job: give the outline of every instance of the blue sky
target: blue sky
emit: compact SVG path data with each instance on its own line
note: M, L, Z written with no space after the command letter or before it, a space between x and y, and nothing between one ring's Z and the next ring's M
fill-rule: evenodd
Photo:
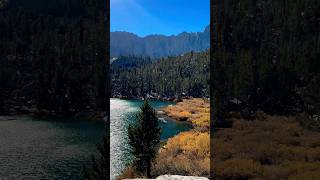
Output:
M158 34L171 35L183 32L196 32L203 31L206 26L209 25L210 19L210 0L110 0L111 8L110 7L111 19L111 31L126 31L134 33L140 36L144 36L152 34Z

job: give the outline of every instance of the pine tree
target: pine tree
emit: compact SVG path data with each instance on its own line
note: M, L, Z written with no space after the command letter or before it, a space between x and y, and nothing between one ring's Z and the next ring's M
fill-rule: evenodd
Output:
M147 175L149 177L151 177L151 161L155 158L157 145L160 141L160 129L158 123L158 119L157 119L155 111L151 106L147 99L145 101L136 117L137 119L136 124L130 125L128 129L129 143L132 148L132 153L135 158L134 163L134 167L140 172Z

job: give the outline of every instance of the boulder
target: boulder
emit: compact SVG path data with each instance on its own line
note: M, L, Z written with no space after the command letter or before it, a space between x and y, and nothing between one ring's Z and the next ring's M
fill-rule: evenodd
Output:
M172 175L162 175L160 176L155 179L138 179L140 178L134 179L126 179L129 180L209 180L208 178L204 177L188 176Z

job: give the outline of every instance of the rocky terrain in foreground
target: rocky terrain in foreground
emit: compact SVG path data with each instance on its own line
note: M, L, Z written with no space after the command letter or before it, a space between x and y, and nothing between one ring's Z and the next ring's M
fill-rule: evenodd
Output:
M188 176L171 175L170 175L164 175L157 177L156 180L209 180L208 178L204 177ZM129 180L148 180L148 179L126 179ZM150 178L149 180L152 180Z

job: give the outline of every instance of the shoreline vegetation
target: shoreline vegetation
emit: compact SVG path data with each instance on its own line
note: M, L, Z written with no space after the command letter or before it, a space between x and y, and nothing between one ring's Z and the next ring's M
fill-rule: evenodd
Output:
M199 129L209 130L210 124L210 108L209 99L203 98L190 98L186 99L183 99L175 105L171 106L168 106L162 109L165 114L171 118L176 120L179 121L185 122L189 122L193 124L194 128Z
M227 118L230 123L230 127L218 128L214 135L213 143L212 145L219 148L214 148L213 160L215 164L214 168L215 176L218 180L227 179L253 179L257 178L270 179L297 179L301 178L310 179L316 179L320 174L320 132L308 130L300 122L299 116L289 116L269 115L262 112L257 112L254 118L248 119L244 118L240 113L229 112ZM194 98L190 99L185 99L177 104L165 107L161 110L163 114L179 122L191 122L194 128L188 131L182 132L175 136L170 138L165 142L161 143L158 153L152 167L152 176L155 177L165 174L172 174L187 175L209 177L210 169L210 139L209 130L210 116L209 112L210 108L208 99ZM117 179L134 178L141 177L132 167L128 167Z
M307 180L316 179L320 176L320 133L315 131L311 131L303 127L299 122L299 117L295 116L284 116L268 115L259 111L256 117L250 120L234 115L227 118L232 122L232 126L227 128L220 128L215 132L213 141L214 151L213 160L215 165L213 168L216 180L231 179L264 179L268 180L279 179L291 179L289 180L303 179Z
M118 95L114 95L110 98L116 98L126 100L145 100L143 99L148 98L150 100L162 101L175 102L181 102L185 99L193 99L193 97L189 96L184 96L178 97L179 96L166 97L159 97L161 96L147 94L145 97L141 96L132 96Z
M173 174L197 176L209 177L210 173L210 137L209 133L210 127L210 107L209 100L204 98L191 98L189 99L184 99L175 105L162 108L166 115L175 120L183 122L188 122L193 125L193 129L185 132L182 132L175 136L168 139L165 145L159 149L159 153L154 163L153 173L157 176L165 174Z
M72 118L77 119L81 119L85 118L91 120L100 121L104 121L105 118L107 114L106 115L106 111L85 111L79 112L72 114L61 114L57 112L48 110L43 110L31 109L29 110L21 111L10 114L8 114L0 115L0 120L3 118L11 119L15 119L22 116L27 116L31 117L48 119L52 118L59 119Z
M174 105L168 106L161 109L162 113L161 115L165 115L178 122L187 122L192 124L193 128L188 131L182 132L177 135L170 138L165 142L160 143L160 146L157 154L152 166L151 172L153 177L156 177L165 174L176 174L209 177L210 167L210 152L209 145L210 147L209 126L210 119L209 112L209 100L198 98L188 98L181 101ZM134 178L141 177L141 175L136 172L134 168L129 167L123 171L122 175L118 176L117 179Z

